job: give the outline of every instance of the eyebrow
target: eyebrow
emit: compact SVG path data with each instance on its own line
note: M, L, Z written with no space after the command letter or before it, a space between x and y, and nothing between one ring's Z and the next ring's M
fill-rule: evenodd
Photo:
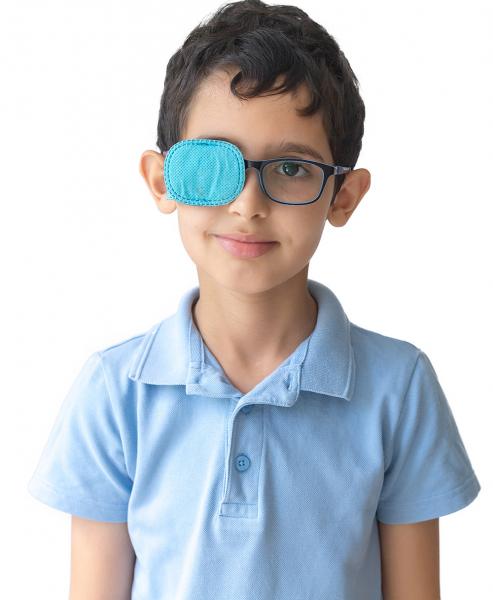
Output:
M271 151L280 154L287 152L293 152L308 155L318 161L325 163L325 159L317 150L310 146L299 142L289 141L283 141L277 145L271 144L267 145L267 152ZM241 145L230 138L212 135L199 135L194 139L213 139L225 141L232 143L239 147L241 151Z

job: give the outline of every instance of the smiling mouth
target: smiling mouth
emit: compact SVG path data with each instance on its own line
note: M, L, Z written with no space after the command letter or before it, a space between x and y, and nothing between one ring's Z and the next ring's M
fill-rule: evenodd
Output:
M271 243L276 241L274 240L265 239L262 235L252 233L248 233L238 232L234 231L234 232L222 234L212 234L217 237L226 238L245 243Z
M218 235L215 237L219 237L223 239L227 239L241 243L250 244L273 243L277 243L275 241L259 240L245 240L234 238L235 237L223 236Z
M274 247L277 243L276 241L260 242L245 242L222 236L216 235L216 239L221 246L232 255L243 258L252 258L263 255Z

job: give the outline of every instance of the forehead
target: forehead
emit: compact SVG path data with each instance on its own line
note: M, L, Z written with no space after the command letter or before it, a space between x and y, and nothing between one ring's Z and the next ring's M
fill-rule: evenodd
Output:
M203 136L215 136L239 141L237 145L241 145L245 152L258 152L260 148L271 147L283 140L294 141L314 147L328 163L332 158L320 111L307 117L298 116L296 110L308 105L311 99L309 91L305 84L293 91L281 94L268 93L253 98L243 99L234 96L230 89L230 82L236 71L215 71L200 83L190 104L187 118L181 138L188 139ZM274 85L279 85L282 81L278 78Z

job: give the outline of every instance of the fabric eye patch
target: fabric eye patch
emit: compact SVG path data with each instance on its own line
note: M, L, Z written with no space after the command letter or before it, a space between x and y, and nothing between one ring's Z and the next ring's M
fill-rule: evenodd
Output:
M244 157L236 145L222 140L203 139L181 140L172 146L166 155L164 163L164 176L168 199L176 200L182 203L192 205L205 205L210 206L227 204L235 199L243 189L245 181L245 168Z

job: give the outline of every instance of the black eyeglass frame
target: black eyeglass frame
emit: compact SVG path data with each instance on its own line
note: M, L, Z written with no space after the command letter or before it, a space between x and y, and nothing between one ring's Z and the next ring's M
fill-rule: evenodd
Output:
M332 175L337 176L342 176L341 181L341 186L346 173L353 171L353 167L343 166L320 162L312 160L299 158L290 156L263 160L250 160L243 157L245 169L245 173L248 168L252 167L256 169L259 182L262 191L273 201L281 204L290 205L307 205L316 202L321 196L328 180ZM286 202L273 198L266 190L263 179L263 170L268 164L284 160L288 161L314 164L322 169L324 177L320 190L316 198L308 202L302 202L298 203L292 202ZM330 203L331 206L340 188L337 185L337 179ZM167 151L161 153L165 156Z

